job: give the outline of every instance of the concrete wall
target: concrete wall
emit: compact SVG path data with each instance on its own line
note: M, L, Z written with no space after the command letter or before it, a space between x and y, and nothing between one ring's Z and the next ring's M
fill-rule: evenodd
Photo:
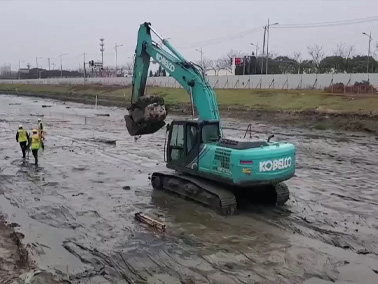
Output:
M357 81L367 80L369 74L311 74L295 75L297 74L281 75L255 75L233 76L207 76L209 82L213 88L261 88L265 89L269 88L278 89L305 89L309 88L322 89L329 86L333 83L341 83L352 85ZM92 84L115 85L127 86L131 84L131 78L88 78L84 80L84 78L53 78L51 79L12 80L0 80L0 83L45 84ZM181 86L171 77L148 77L148 86L154 86L180 88ZM373 86L378 87L378 73L369 75L370 81Z

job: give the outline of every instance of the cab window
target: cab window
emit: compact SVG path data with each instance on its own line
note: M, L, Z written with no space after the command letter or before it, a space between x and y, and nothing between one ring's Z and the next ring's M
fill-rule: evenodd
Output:
M185 126L176 124L172 126L172 133L170 142L171 150L171 159L174 160L179 160L183 158L184 152L184 127Z
M202 129L202 142L205 143L210 143L215 142L219 140L219 130L218 125L214 124L207 124L209 125L204 125Z

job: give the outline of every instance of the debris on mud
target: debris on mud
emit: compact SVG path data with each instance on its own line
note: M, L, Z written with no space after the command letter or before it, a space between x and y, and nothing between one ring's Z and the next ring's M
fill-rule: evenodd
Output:
M42 105L42 108L45 108L52 107L52 105Z
M109 114L94 114L97 116L109 117L111 115Z
M100 143L109 144L115 145L116 144L116 140L112 139L98 138L90 138L86 140L88 141Z
M145 215L140 212L136 213L135 214L135 219L142 223L149 225L151 227L156 228L164 232L166 229L166 225Z
M9 103L9 105L21 105L21 103Z
M130 190L132 188L129 186L123 186L122 188L125 190Z
M42 114L37 114L39 113L35 114L30 114L30 116L43 117L45 116Z

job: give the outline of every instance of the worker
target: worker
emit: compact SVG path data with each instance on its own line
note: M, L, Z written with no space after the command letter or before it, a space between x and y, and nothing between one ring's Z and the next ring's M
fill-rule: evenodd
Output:
M32 153L35 159L35 165L38 165L38 150L40 149L41 145L41 141L42 141L38 132L37 129L33 129L33 132L31 146Z
M41 118L38 118L38 128L41 141L42 150L43 148L44 150L44 145L43 140L45 139L45 135L44 126L41 120Z
M26 153L28 145L29 138L29 134L24 130L22 125L19 125L19 128L16 135L16 140L20 145L22 151L23 157L24 158L26 157Z

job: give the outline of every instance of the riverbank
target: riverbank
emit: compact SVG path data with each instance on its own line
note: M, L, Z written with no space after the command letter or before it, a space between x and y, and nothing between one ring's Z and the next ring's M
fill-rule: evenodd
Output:
M226 117L241 118L248 120L256 120L273 122L277 124L286 124L318 129L325 129L329 128L356 131L364 131L378 133L378 94L328 94L320 90L271 90L249 89L217 89L216 92L221 114ZM129 104L131 93L131 87L95 85L37 85L15 84L0 84L0 93L27 96L33 96L58 100L76 102L94 105L97 97L98 105L124 107ZM183 89L151 87L147 89L147 94L153 94L163 97L170 112L189 114L191 109L189 96Z

